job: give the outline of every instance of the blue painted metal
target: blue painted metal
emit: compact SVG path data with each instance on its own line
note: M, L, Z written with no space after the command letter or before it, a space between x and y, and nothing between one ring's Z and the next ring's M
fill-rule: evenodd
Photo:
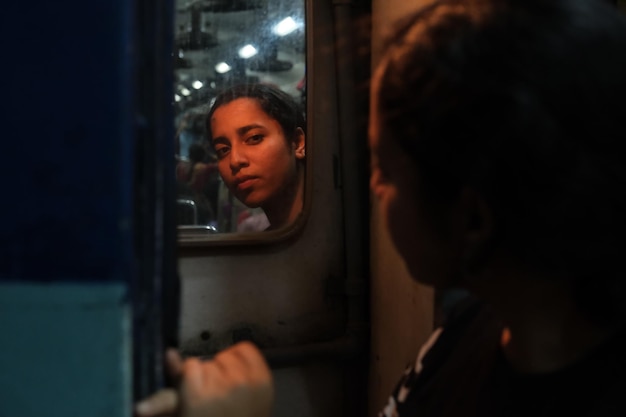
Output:
M136 196L137 97L137 50L139 23L135 11L139 0L81 1L52 2L42 0L14 1L3 4L0 16L0 34L3 69L1 84L0 205L0 346L0 416L87 416L130 417L135 380L134 353L158 350L158 316L145 337L135 320L159 312L159 304L132 300L139 292L136 283L145 271L138 261L138 253L154 253L137 246L137 235L145 231L135 222ZM150 213L155 193L143 198L143 209ZM142 369L148 369L154 362L154 352ZM149 175L144 175L146 185L158 182ZM157 293L144 295L147 301L158 299ZM158 260L148 259L144 262L158 264Z
M4 3L0 17L0 33L3 70L2 77L0 167L0 329L0 416L129 416L131 399L147 394L164 383L160 366L164 343L176 344L177 284L175 266L174 182L171 48L174 0L34 1Z
M126 286L123 282L78 283L0 282L0 333L3 337L0 347L0 416L39 417L95 416L110 417L130 417L132 413L132 370L131 361L132 347L130 306L126 298Z
M132 52L134 3L123 0L95 2L73 0L59 2L34 0L26 2L13 1L4 6L0 19L0 37L3 43L2 108L2 142L0 154L0 191L3 195L0 211L0 281L130 281L132 273L133 239L132 199L133 195L133 67Z

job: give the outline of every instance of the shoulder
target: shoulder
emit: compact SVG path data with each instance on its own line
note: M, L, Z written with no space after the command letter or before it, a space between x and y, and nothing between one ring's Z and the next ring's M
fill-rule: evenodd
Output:
M435 329L428 339L421 347L414 362L407 367L389 398L388 403L380 413L378 417L396 417L404 415L413 414L415 399L424 388L450 359L454 355L454 351L462 346L461 339L467 337L468 330L476 326L476 322L483 320L484 305L475 299L468 297L458 303L448 311L446 318L442 326Z
M422 379L429 378L441 368L445 362L449 362L455 351L465 348L466 342L480 337L483 335L474 335L473 330L477 328L493 327L487 324L492 321L491 311L483 302L471 297L466 297L449 310L441 327L435 330L431 336L421 348L418 354L414 365L416 372L422 373Z

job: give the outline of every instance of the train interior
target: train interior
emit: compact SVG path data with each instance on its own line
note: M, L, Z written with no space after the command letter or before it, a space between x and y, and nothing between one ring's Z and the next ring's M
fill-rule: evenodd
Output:
M170 383L162 367L165 347L177 347L183 355L209 358L237 341L250 340L260 347L274 372L276 391L275 417L376 416L405 366L411 362L439 319L440 295L411 279L378 216L378 205L369 197L367 131L370 71L380 55L382 40L392 23L429 0L144 0L91 3L73 0L60 3L35 0L5 4L1 27L5 44L4 103L9 112L1 166L6 199L3 207L0 260L0 415L27 417L54 416L132 416L134 402ZM240 83L265 83L277 86L301 104L307 119L307 149L304 207L298 221L280 230L265 231L248 220L264 214L241 205L229 194L215 168L215 156L206 142L205 116L218 90ZM201 191L189 187L195 161L192 149L201 145Z

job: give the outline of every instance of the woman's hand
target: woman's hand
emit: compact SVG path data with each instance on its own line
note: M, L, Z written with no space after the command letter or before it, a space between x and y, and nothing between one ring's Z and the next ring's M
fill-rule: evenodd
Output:
M137 415L143 417L171 416L192 417L269 417L273 400L273 385L270 371L260 351L250 342L242 342L219 353L213 360L203 362L194 357L181 362L176 352L167 352L167 366L172 374L181 376L179 390L168 389L159 391L138 404L136 408Z

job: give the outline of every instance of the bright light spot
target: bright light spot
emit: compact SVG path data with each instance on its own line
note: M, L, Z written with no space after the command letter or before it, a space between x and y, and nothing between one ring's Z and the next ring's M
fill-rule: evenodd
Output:
M213 81L211 81L210 86L212 88L216 88L216 83Z
M174 97L176 102L179 102L181 99L182 98L178 95L176 93Z
M187 96L189 96L191 93L189 89L183 87L180 91L182 95Z
M215 70L219 73L222 74L227 72L231 70L232 68L225 62L220 62L215 66Z
M258 53L258 50L252 45L248 44L246 45L240 49L238 53L241 58L246 59L250 58Z
M197 80L192 83L193 88L198 89L202 88L204 84L201 81Z
M185 57L184 56L184 53L182 49L179 49L178 53L178 57L181 58Z
M298 28L298 24L291 17L287 17L280 22L274 26L273 31L276 34L280 36L284 36L292 32Z

